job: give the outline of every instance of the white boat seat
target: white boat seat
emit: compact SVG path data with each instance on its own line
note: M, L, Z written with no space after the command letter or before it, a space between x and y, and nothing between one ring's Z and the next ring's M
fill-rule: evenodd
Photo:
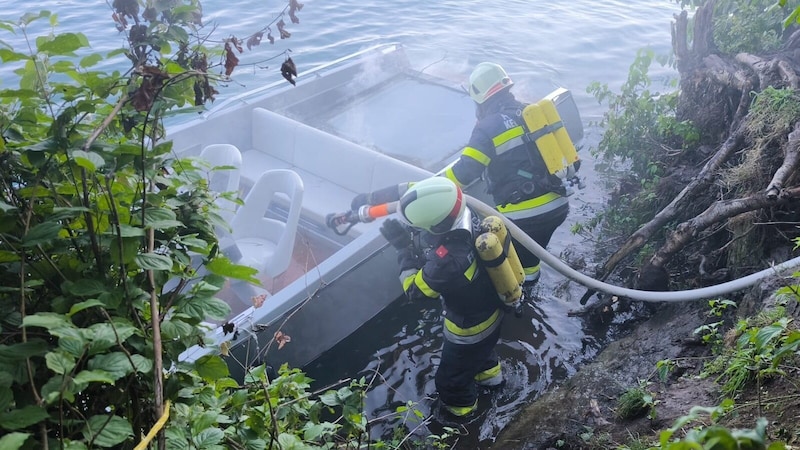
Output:
M242 162L242 154L236 146L228 144L212 144L205 147L200 154L200 158L206 161L210 164L212 169L221 167L230 166L234 169L227 169L213 170L209 176L209 187L210 191L218 193L231 192L239 192ZM220 209L219 213L228 224L233 217L238 205L234 202L224 198L218 198L215 202Z
M350 202L355 195L362 192L370 192L397 183L423 179L433 174L425 170L389 157L383 154L262 108L254 108L252 112L252 148L243 152L242 185L252 185L264 169L289 168L299 174L304 184L303 213L312 220L324 223L327 214L344 211L350 207ZM357 226L351 232L358 234L359 230Z
M301 213L304 194L304 182L296 172L286 169L274 169L263 172L246 196L244 203L237 211L231 222L232 236L241 257L236 263L256 268L259 272L259 277L275 277L286 271L290 264ZM286 209L287 218L277 218L275 207L289 205Z

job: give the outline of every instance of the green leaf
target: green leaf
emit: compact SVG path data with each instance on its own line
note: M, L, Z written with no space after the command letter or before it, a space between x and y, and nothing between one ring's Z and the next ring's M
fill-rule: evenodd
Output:
M58 221L66 219L72 219L86 212L91 211L87 208L83 207L54 207L51 214L47 216L50 221Z
M214 297L204 297L196 296L187 299L182 305L181 311L195 318L202 319L208 318L217 319L226 319L231 312L231 307L221 299Z
M75 366L75 358L71 355L62 351L49 352L45 357L47 367L55 373L62 375L70 373Z
M102 447L113 447L134 436L131 425L128 420L118 416L111 416L97 415L91 417L87 422L83 432L84 437L87 441L91 441L96 445Z
M30 435L29 433L23 433L15 432L6 435L0 438L0 449L7 450L17 450L21 448Z
M145 222L149 227L151 222L167 221L171 221L176 220L177 217L174 211L164 208L148 208L145 212Z
M86 68L96 65L96 64L104 59L100 54L96 54L91 54L82 58L79 63L81 67Z
M47 353L48 347L47 343L40 339L31 339L30 341L12 345L4 345L0 344L0 362L10 363L12 364L34 356L40 356Z
M19 261L20 259L19 255L15 252L8 251L4 250L0 250L0 263L6 263L10 262Z
M92 299L82 302L76 304L71 307L69 312L67 315L70 317L77 313L86 309L91 308L97 306L105 306L103 302L97 299Z
M94 382L113 384L116 380L109 371L101 370L83 370L74 377L74 381L80 390L84 386Z
M174 318L166 320L162 323L162 332L164 339L180 339L191 335L197 328L182 320L179 318Z
M51 405L57 402L62 401L70 403L74 402L76 390L71 378L60 375L53 375L41 388L41 396L44 400L46 404Z
M65 33L56 36L49 40L37 39L38 51L43 53L47 53L53 55L68 55L77 50L85 46L88 46L88 39L81 33Z
M99 354L90 359L88 363L88 369L95 370L101 369L108 372L115 380L123 377L131 373L135 370L141 373L148 373L152 371L153 363L152 361L139 354L132 354L129 360L127 355L122 352L107 353ZM130 364L132 360L135 367Z
M104 351L114 345L125 342L128 338L135 334L138 329L128 324L116 322L113 325L109 323L96 323L85 329L81 329L83 336L89 343L89 353L93 355Z
M204 379L208 381L212 381L226 377L230 374L228 366L223 359L215 355L206 355L201 357L195 362L195 366L199 375Z
M107 290L107 288L101 280L95 279L88 279L84 278L72 283L68 282L65 282L63 288L71 294L80 297L86 297L99 295Z
M27 25L36 20L41 18L50 17L50 12L46 10L40 10L38 14L36 13L26 13L20 18L19 23L21 25Z
M38 406L30 405L21 408L12 410L6 413L0 414L0 426L7 430L15 430L28 427L47 419L49 416L46 410Z
M135 263L143 270L171 270L173 263L171 259L167 256L153 253L138 254L134 259Z
M81 167L88 171L93 172L104 165L105 163L104 159L99 155L93 152L88 152L80 150L74 150L72 153L72 157L76 164Z
M246 281L260 285L260 281L255 276L258 272L258 270L247 266L234 264L227 258L223 256L218 256L207 263L205 267L214 274Z
M192 441L197 448L201 449L210 447L216 445L220 443L224 437L224 433L218 428L208 428L201 431L192 437Z
M15 52L9 49L2 48L0 51L0 61L5 63L17 61L22 61L28 59L28 56L22 53Z
M305 446L298 436L292 434L286 433L280 433L278 437L278 447L284 450L299 449L305 448Z
M328 391L320 396L320 401L327 406L337 406L341 404L336 392L334 391Z
M126 224L121 224L119 232L120 232L120 237L139 237L144 236L144 229L140 227L131 226ZM116 235L116 229L111 233Z
M197 238L196 234L186 236L180 236L176 238L177 242L187 247L191 250L197 251L198 250L204 250L208 247L208 243L201 239Z
M73 326L72 324L65 315L54 313L43 312L27 316L23 319L23 326L30 327L41 327L49 330L54 328L65 327L69 327Z
M22 240L24 247L31 247L46 243L58 238L59 233L62 228L62 225L56 222L43 222L29 229L27 233Z
M61 327L61 328L50 329L50 333L55 336L59 337L58 346L66 352L76 357L82 357L85 352L86 347L88 343L84 338L80 330L74 327Z

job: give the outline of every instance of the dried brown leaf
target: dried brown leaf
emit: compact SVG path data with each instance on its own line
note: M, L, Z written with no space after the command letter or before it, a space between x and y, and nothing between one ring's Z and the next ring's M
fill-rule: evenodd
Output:
M139 5L137 0L114 0L113 5L114 10L121 16L127 16L137 21L138 17L139 9Z
M254 308L258 308L262 306L267 298L266 294L260 294L252 297L251 300L254 306Z
M263 32L260 31L255 34L248 39L246 43L248 50L251 50L252 47L260 45L263 36Z
M239 59L235 54L229 40L225 47L225 75L230 76L237 65L238 67Z
M279 350L283 348L287 343L291 342L291 338L290 336L285 334L280 331L276 331L274 335L274 339L278 344L278 348Z
M270 44L274 44L275 40L276 39L272 36L271 32L268 32L267 37L270 43Z
M286 30L285 29L285 23L282 18L276 25L279 31L280 37L281 39L285 39L291 37L291 33Z
M300 22L299 18L296 16L294 11L289 11L289 13L288 14L291 20L291 22L295 24L299 24Z
M297 77L297 72L295 64L291 58L287 58L281 66L281 73L283 77L293 85L297 85L295 81L292 77Z

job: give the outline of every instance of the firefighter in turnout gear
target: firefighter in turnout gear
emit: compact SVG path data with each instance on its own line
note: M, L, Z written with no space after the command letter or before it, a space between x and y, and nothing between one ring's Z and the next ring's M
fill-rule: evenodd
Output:
M565 220L570 209L564 185L559 177L550 173L536 144L540 142L533 140L522 114L527 105L518 101L510 91L513 82L501 65L485 62L477 65L470 76L469 93L476 104L477 121L469 141L458 160L445 171L444 176L463 188L486 173L487 182L497 210L511 220L545 249L554 232ZM525 273L525 282L523 288L528 294L538 281L540 273L540 259L515 240L517 251Z
M387 218L379 230L389 243L397 249L403 289L410 299L442 299L444 321L441 360L434 377L442 409L457 417L467 416L477 409L478 385L497 386L503 382L502 368L495 352L504 315L504 306L488 274L480 264L474 245L475 237L480 234L480 223L467 206L460 187L444 177L433 177L422 181L395 186L354 199L353 205L361 205L368 201L392 201L399 198L398 213L400 220Z

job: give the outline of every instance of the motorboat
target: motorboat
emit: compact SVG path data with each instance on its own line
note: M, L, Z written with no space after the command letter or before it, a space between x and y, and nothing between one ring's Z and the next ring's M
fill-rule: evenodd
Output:
M228 320L210 325L208 339L227 348L227 357L233 374L258 363L304 367L402 296L395 251L386 243L375 224L339 228L330 226L330 214L349 210L352 197L394 184L424 179L445 169L457 159L475 124L473 101L459 83L414 70L401 44L389 43L366 49L298 74L295 85L281 81L229 98L190 121L169 126L167 134L177 155L217 158L224 152L235 154L223 163L235 166L234 189L239 191L245 203L229 213L234 243L239 231L245 245L232 253L234 262L260 266L261 287L234 283L220 293L234 311ZM559 88L549 93L573 142L583 138L583 128L575 102L567 89ZM289 246L248 250L247 235L264 231L277 221L292 240ZM275 196L276 186L293 181L300 201L292 200L292 194ZM182 357L190 361L208 353L213 346L196 346L186 351ZM480 180L466 189L475 198L486 198L485 187ZM281 267L269 269L272 258L287 261ZM285 180L280 182L263 181L278 172Z

